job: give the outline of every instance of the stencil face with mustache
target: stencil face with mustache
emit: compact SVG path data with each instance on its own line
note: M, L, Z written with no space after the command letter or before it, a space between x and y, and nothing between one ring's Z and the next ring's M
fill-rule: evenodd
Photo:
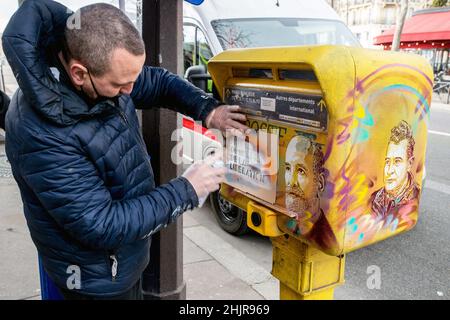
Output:
M302 233L306 233L318 218L320 214L319 194L324 188L325 179L322 168L323 156L319 145L314 144L310 139L302 136L296 136L291 139L286 150L285 165L285 174L286 194L285 199L286 209L297 214L297 219L301 224Z

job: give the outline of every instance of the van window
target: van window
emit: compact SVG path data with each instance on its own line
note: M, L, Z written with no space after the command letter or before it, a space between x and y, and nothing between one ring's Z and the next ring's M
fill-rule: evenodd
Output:
M210 47L207 42L207 40L203 32L198 28L197 29L197 36L198 56L198 64L199 64L207 66L208 61L213 57Z
M184 72L191 66L199 65L203 65L207 66L208 61L212 58L213 55L209 45L205 36L201 29L196 26L187 24L183 26L183 45L184 67Z
M195 48L195 37L196 27L192 25L184 25L183 28L183 53L184 67L184 71L185 71L191 66L195 65L195 59L196 55Z
M356 38L346 26L343 22L332 20L306 19L290 18L257 18L255 19L233 19L215 20L211 22L213 28L224 50L232 48L257 47L289 46L298 45L321 45L328 44L354 46L359 47L360 45Z

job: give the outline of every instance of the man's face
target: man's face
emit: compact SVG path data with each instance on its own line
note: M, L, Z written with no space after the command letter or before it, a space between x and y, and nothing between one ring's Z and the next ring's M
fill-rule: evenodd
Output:
M92 99L97 99L99 96L111 98L115 97L121 94L130 94L133 88L134 83L138 77L144 64L145 58L145 54L136 56L123 49L119 48L114 50L111 59L111 67L106 73L101 76L96 76L87 74L87 69L84 71L82 81L80 85L85 93Z
M388 147L385 159L384 174L384 179L385 189L388 193L397 194L405 184L408 178L408 173L411 169L411 161L412 160L408 159L407 152L408 140L404 139L397 144L391 141L388 145Z
M286 205L288 210L298 213L302 213L306 210L310 209L310 200L317 197L318 187L314 174L313 166L314 164L314 156L309 151L311 143L308 139L301 137L294 137L289 143L286 154L285 171L286 195Z

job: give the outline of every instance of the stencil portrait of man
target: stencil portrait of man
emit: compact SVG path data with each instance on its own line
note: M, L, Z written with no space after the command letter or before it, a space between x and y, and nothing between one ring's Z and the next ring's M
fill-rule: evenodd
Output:
M402 121L391 130L391 135L387 147L384 165L384 186L372 194L370 198L372 217L384 219L391 214L396 218L400 210L412 210L417 207L417 202L420 192L420 188L414 181L414 176L412 172L412 168L414 160L414 148L415 142L410 125L406 121Z
M285 201L286 209L297 216L295 223L291 220L287 227L295 234L303 236L322 247L331 247L336 245L336 239L332 230L323 212L320 207L320 193L324 191L325 187L325 172L323 167L324 157L320 145L315 143L308 137L297 135L292 138L287 146L285 160Z

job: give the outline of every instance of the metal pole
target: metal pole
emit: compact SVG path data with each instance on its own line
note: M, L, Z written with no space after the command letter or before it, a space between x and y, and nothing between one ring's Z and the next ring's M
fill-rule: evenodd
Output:
M182 74L182 0L144 0L142 4L142 26L143 38L146 45L146 53L147 59L146 64L163 67L174 73ZM186 285L183 279L183 248L182 219L178 219L175 223L153 236L150 255L150 262L143 274L143 286L144 298L150 300L169 300L186 298ZM171 151L175 144L171 139L171 134L177 127L177 113L168 110L154 108L143 112L143 133L152 161L156 184L162 184L177 176L177 167L171 160Z

